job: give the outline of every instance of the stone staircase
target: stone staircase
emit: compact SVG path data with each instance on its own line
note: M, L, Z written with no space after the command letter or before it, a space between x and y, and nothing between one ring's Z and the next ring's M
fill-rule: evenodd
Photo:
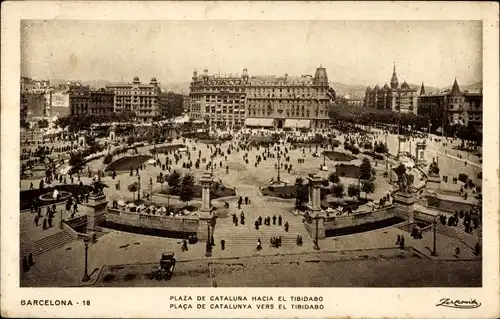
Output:
M214 230L214 238L216 245L219 245L221 239L224 239L226 247L236 247L245 248L249 247L254 248L257 244L257 240L260 238L263 247L270 247L270 237L282 237L282 247L296 247L296 241L297 235L301 235L303 240L303 246L312 246L312 241L303 223L294 221L288 221L289 225L289 231L285 232L284 227L276 225L266 226L262 224L257 231L254 224L248 224L235 226L232 224L221 225L217 224Z
M61 230L61 231L39 240L34 242L33 247L33 255L36 256L53 250L58 249L75 240L73 237L65 231ZM21 253L23 253L23 249L21 247Z
M465 232L464 226L459 223L459 225L455 227L449 226L445 226L439 223L438 223L436 231L441 234L449 237L456 238L466 245L472 249L477 241L477 229L471 234Z

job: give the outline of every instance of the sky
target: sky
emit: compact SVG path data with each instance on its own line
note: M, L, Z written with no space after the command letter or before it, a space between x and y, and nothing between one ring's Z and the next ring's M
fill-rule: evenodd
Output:
M216 20L194 21L98 21L72 20L24 20L21 24L21 75L37 79L100 80L131 82L134 76L138 76L144 83L153 77L163 83L189 82L195 69L202 73L205 67L211 73L240 74L246 66L250 75L293 75L314 74L316 68L321 65L327 69L329 81L350 84L371 85L389 83L395 62L400 84L403 80L413 84L424 82L426 86L444 87L452 84L455 77L462 85L482 81L482 21L262 21L232 21Z

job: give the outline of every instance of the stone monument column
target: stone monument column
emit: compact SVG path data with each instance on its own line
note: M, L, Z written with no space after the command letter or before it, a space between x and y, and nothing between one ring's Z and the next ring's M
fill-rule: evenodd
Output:
M406 218L409 223L414 223L414 204L416 200L415 195L403 190L399 190L393 194L393 203L395 207L397 215L403 218Z
M202 187L202 204L200 209L199 218L199 223L198 227L197 236L198 240L203 241L209 240L212 234L211 227L211 221L210 196L210 188L212 181L212 177L211 173L204 173L200 180L200 183Z
M309 184L309 200L308 207L309 205L310 215L313 220L311 235L314 238L322 239L325 238L325 231L324 227L322 210L320 206L321 198L321 187L323 180L319 177L315 175L311 175L307 177Z
M116 138L116 128L113 124L113 126L111 126L109 135L109 139L112 141L114 141Z
M102 192L98 194L90 193L88 202L83 203L84 208L84 212L86 212L87 218L87 228L86 226L87 234L92 238L93 233L100 224L106 221L107 204L108 202L105 195Z

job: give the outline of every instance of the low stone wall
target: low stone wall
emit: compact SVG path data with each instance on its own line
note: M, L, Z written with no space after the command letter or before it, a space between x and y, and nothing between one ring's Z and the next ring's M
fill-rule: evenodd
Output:
M172 232L194 233L198 232L199 218L189 216L177 217L164 216L140 213L132 212L128 212L121 210L108 208L108 212L106 214L106 222L142 228L145 228L161 230Z
M377 210L365 212L357 213L349 215L341 216L333 216L325 217L323 221L324 228L325 230L343 228L357 226L368 223L372 223L391 218L396 217L406 218L406 216L400 216L395 207L391 205Z
M474 205L460 201L455 201L448 199L439 198L439 204L438 208L443 210L448 211L454 212L463 210L464 211L469 211L473 209Z

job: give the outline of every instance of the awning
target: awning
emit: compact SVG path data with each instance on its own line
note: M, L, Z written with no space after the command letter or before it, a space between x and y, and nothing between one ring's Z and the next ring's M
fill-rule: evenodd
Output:
M245 120L245 124L246 126L261 127L273 127L274 125L274 119L270 118L248 118L246 119Z
M283 127L286 128L309 128L310 126L310 120L302 120L290 119L286 119Z

